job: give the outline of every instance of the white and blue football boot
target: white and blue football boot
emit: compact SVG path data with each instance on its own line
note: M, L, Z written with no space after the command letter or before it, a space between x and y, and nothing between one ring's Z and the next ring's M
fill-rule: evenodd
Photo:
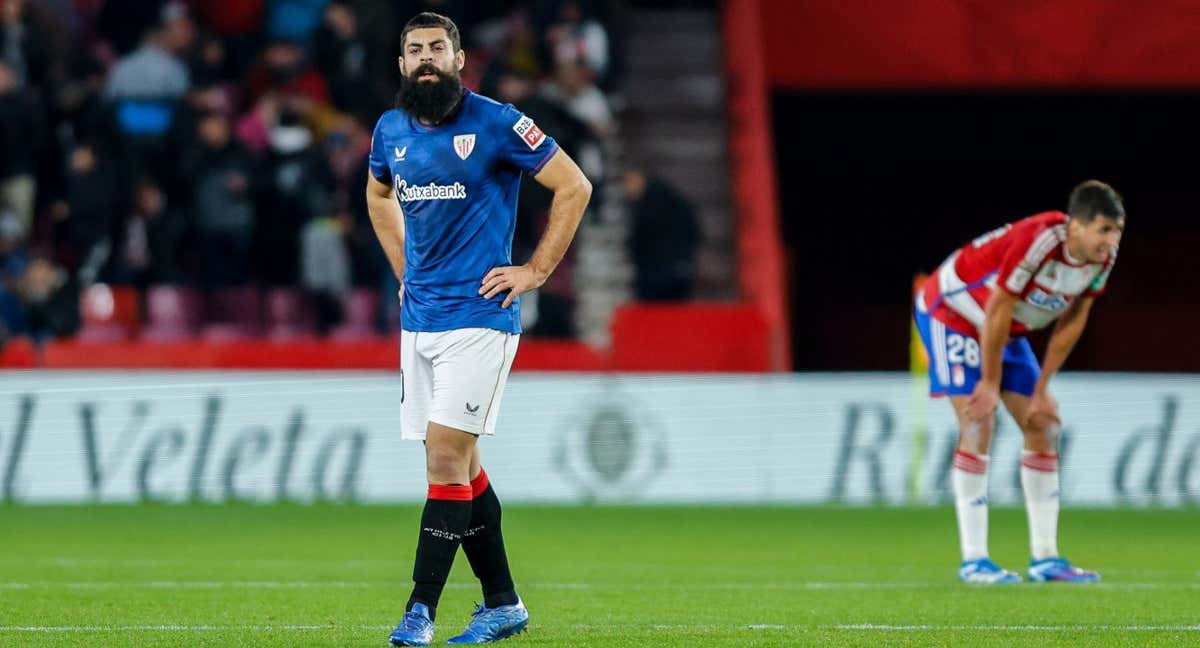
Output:
M1100 576L1097 572L1082 569L1071 564L1067 559L1059 557L1031 561L1027 574L1031 582L1047 582L1054 581L1058 582L1091 583L1100 581Z
M993 585L998 584L1020 583L1022 579L1018 573L1006 570L998 566L990 558L984 558L964 562L960 566L958 572L959 580L965 583Z

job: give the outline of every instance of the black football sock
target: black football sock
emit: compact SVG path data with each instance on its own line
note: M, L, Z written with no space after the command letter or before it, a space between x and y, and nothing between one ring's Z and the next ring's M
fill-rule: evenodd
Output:
M472 492L470 485L431 485L423 513L413 572L414 588L405 609L409 611L415 603L424 603L429 609L431 619L436 615L436 608L452 566L454 558L471 518Z
M516 604L518 600L508 563L501 528L501 504L482 468L480 474L470 482L474 498L471 504L470 522L462 542L462 546L474 573L481 583L485 607L492 608L499 606Z

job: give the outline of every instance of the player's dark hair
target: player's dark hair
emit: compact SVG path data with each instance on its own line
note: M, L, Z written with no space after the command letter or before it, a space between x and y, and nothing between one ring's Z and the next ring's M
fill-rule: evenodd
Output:
M1125 219L1125 212L1122 198L1112 187L1105 183L1097 180L1088 180L1077 185L1070 194L1068 209L1068 214L1071 219L1076 219L1082 222L1091 222L1099 215L1116 220Z
M401 48L405 47L407 34L414 29L429 28L444 28L455 52L461 51L460 33L454 22L446 16L433 12L421 12L408 21L401 32Z

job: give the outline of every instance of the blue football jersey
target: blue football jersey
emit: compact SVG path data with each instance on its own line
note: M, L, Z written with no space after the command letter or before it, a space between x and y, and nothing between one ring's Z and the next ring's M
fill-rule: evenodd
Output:
M511 247L515 226L518 190L522 172L538 173L558 149L557 143L517 109L466 90L455 114L437 127L427 127L401 109L388 111L379 119L374 132L369 162L370 170L376 179L395 188L405 220L405 273L401 325L407 331L429 332L478 327L520 334L519 299L507 309L501 307L506 292L486 301L478 292L483 278L494 267L511 265Z

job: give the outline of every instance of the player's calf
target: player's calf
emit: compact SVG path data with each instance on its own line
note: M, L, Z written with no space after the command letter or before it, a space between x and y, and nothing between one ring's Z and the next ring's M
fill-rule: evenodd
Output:
M1028 519L1031 555L1035 561L1057 557L1057 523L1060 510L1059 459L1056 453L1032 451L1027 449L1022 452L1022 461L1020 471L1020 479L1025 501Z
M507 558L501 526L502 508L486 472L480 467L479 474L470 482L474 498L472 502L471 522L463 538L462 547L474 573L480 582L484 599L483 605L489 609L519 603Z
M985 455L976 455L959 449L954 455L951 478L963 560L968 562L988 558L988 522L987 473L989 458Z

